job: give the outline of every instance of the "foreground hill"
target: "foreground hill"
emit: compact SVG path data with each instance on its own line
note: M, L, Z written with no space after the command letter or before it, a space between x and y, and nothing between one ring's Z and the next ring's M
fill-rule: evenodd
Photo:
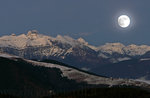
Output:
M58 68L54 68L56 67L49 68L42 66L36 66L31 63L19 58L11 57L12 58L4 57L0 57L0 75L1 79L0 84L0 93L5 94L7 94L19 96L42 96L49 95L54 92L58 92L63 91L73 90L81 88L91 86L84 83L78 83L74 80L71 80L67 78L62 76L62 71Z
M48 96L54 93L58 92L71 91L83 88L100 87L106 87L123 86L127 86L144 88L149 89L150 85L143 82L136 81L134 80L120 79L116 79L99 76L85 72L86 71L79 70L72 67L60 65L56 64L39 62L30 60L26 60L15 56L11 56L6 54L0 54L0 75L1 79L0 84L0 93L5 94L7 94L19 96Z

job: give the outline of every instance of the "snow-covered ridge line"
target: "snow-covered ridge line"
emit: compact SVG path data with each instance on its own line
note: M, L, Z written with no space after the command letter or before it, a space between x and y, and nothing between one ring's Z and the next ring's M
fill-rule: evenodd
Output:
M146 52L150 51L150 46L146 45L140 45L140 46L132 44L127 46L124 45L120 43L106 43L106 44L99 47L98 48L99 51L110 54L114 53L125 54L132 56L141 55L145 54Z
M17 36L14 34L0 37L0 47L6 47L19 48L23 49L29 46L52 46L52 42L55 41L57 41L65 44L66 43L72 46L81 45L88 45L88 43L82 38L80 38L76 40L68 36L63 36L59 35L58 34L56 38L53 37L40 34L38 34L38 31L32 30L34 31L30 31L26 34L17 35Z
M57 41L61 43L66 43L72 46L80 46L78 45L86 46L96 51L99 51L111 54L115 52L119 53L120 54L125 54L125 53L133 56L136 55L141 55L147 52L148 51L150 51L150 46L144 45L140 45L140 46L132 44L127 46L124 45L120 43L107 43L98 47L90 45L82 38L74 39L68 36L63 36L59 35L58 34L56 38L50 36L39 34L38 35L38 31L34 30L30 31L26 34L17 35L17 36L14 34L6 36L4 36L0 37L0 47L6 47L21 48L21 49L25 48L29 46L47 46L52 46L52 41Z

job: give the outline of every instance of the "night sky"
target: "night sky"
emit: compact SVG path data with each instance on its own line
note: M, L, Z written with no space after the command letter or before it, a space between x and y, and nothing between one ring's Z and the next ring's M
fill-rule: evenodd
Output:
M39 31L40 33L48 35L55 36L58 34L63 35L68 35L74 38L82 37L92 45L101 45L110 42L120 42L127 45L130 44L139 44L137 45L145 44L150 45L150 23L149 25L150 19L150 0L0 0L0 36L8 34L14 33L18 34L25 33L29 30L35 29ZM117 18L122 14L127 14L131 19L131 25L127 28L124 29L119 27L117 23Z

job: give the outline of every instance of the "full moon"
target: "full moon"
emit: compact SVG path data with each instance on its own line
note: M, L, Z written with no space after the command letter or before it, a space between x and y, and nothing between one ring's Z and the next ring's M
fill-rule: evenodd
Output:
M130 18L126 15L120 15L122 16L118 17L118 23L120 27L125 28L129 26L130 24Z

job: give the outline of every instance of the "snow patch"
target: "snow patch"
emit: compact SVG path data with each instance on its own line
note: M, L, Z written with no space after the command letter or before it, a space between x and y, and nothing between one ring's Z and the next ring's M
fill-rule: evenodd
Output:
M1 53L0 52L0 57L9 58L18 58L20 57L12 55Z
M150 58L144 58L140 59L140 61L145 61L150 60Z
M125 57L123 58L119 58L117 59L120 63L120 61L130 60L132 58Z
M145 79L147 78L147 76L143 76L143 77L136 79L136 81L144 82L148 84L150 84L150 80Z
M89 71L91 69L84 67L82 68L81 69L85 71Z

